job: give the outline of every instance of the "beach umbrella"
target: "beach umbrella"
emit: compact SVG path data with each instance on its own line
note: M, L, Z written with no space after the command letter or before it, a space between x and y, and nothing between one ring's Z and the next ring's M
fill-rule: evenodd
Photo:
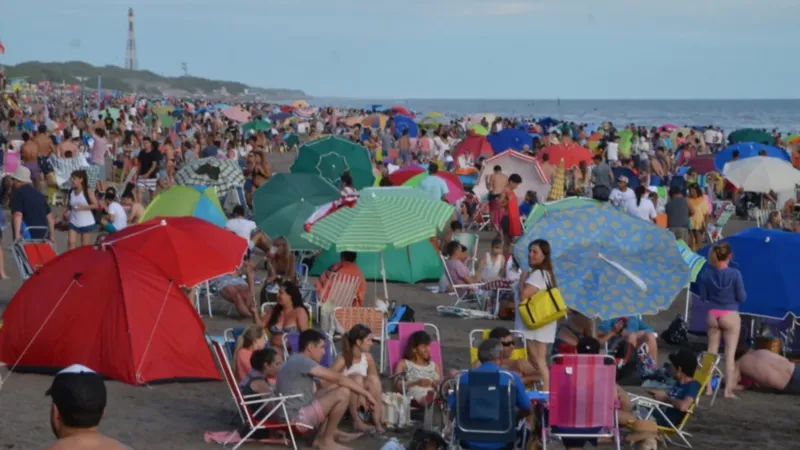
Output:
M222 114L227 118L233 121L241 123L245 123L249 121L251 116L250 113L237 106L233 106L227 108L222 111Z
M280 123L292 117L292 113L288 112L280 112L270 116L268 119L274 123Z
M425 192L407 187L364 188L354 205L342 206L312 223L306 223L309 232L303 234L304 238L326 250L332 248L337 252L349 251L360 252L382 252L389 249L406 247L411 244L437 236L451 217L453 212L453 207L441 201L431 200ZM384 283L384 296L389 299L383 258L381 258L381 272Z
M440 171L434 175L444 180L448 188L448 193L446 197L448 203L454 204L466 196L461 179L454 173ZM422 171L401 184L404 186L417 187L426 178L430 176L427 171ZM389 176L390 180L397 171L395 173Z
M157 381L200 380L217 380L221 377L207 345L203 321L177 283L166 275L162 269L137 252L126 248L83 246L60 255L40 269L15 294L3 313L3 326L0 330L0 360L22 370L53 373L74 364L83 364L106 377L132 385L141 385ZM203 260L196 263L203 264L211 262Z
M782 319L790 315L800 318L800 292L797 288L797 256L800 252L800 234L787 232L780 230L769 230L761 228L749 228L721 240L731 245L733 252L733 258L729 266L737 269L741 272L748 301L739 304L740 313L756 316ZM702 256L709 257L710 245L697 252ZM714 270L707 264L698 277L703 278L703 271ZM696 290L697 284L692 289Z
M306 118L306 119L314 117L318 113L318 108L307 106L301 107L296 108L293 112L294 115L301 118Z
M472 123L480 125L484 119L490 125L495 121L497 117L495 114L485 113L479 113L477 114L471 114L465 117Z
M365 116L359 115L360 116L355 116L347 117L344 121L346 126L351 127L353 127L363 122L365 118Z
M619 211L608 203L548 211L531 224L513 248L513 254L524 270L528 270L528 247L536 238L549 241L557 285L568 306L587 316L603 319L656 313L669 307L675 297L687 284L689 277L689 268L681 256L673 235L669 230Z
M796 185L800 184L800 171L789 162L782 159L764 156L730 162L723 176L731 183L743 191L748 192L767 193L771 191L775 192L794 191Z
M660 127L660 130L665 131L670 131L670 132L678 129L678 126L674 124L670 123L666 124L665 124Z
M305 144L300 147L297 158L289 170L293 173L307 173L319 175L330 183L337 187L341 186L341 175L348 170L353 178L355 188L360 189L373 186L374 180L373 169L369 154L366 148L356 143L336 137L325 137Z
M387 121L389 117L384 114L371 114L362 121L362 125L368 127L381 129L385 128Z
M437 128L441 125L447 125L450 123L451 119L445 116L440 113L430 113L418 121L418 125L423 128Z
M522 151L525 147L532 148L533 142L533 138L526 132L518 129L508 128L509 129L504 129L499 132L490 134L487 138L495 154L508 150Z
M585 197L568 197L560 200L544 203L538 203L534 205L523 226L525 230L549 212L553 212L565 209L575 209L593 207L599 207L602 202Z
M144 213L141 222L158 217L182 217L186 216L199 218L212 223L220 227L224 227L227 219L220 203L216 189L212 187L208 188L201 186L184 186L176 185L161 193L149 204Z
M290 133L283 136L284 140L289 147L298 146L300 142L299 138L296 134Z
M702 155L700 156L696 156L690 159L687 164L690 168L694 169L697 174L702 175L712 172L716 171L714 157L713 155Z
M243 132L247 133L248 132L259 132L268 131L272 128L272 124L270 121L262 119L257 119L247 123L242 126Z
M174 117L170 115L166 114L158 114L157 116L161 123L162 127L169 128L175 125L176 121Z
M175 182L180 185L196 185L210 187L215 187L217 193L227 193L229 189L244 186L245 180L241 167L235 161L210 157L190 161L182 166L175 175Z
M726 164L732 160L734 151L739 151L739 160L759 156L760 152L765 151L769 157L781 159L791 162L791 158L787 151L778 147L762 144L755 142L741 142L727 147L723 150L717 153L714 159L714 164L717 170L722 172Z
M394 115L395 133L395 137L399 138L405 130L408 130L410 138L416 138L418 135L418 127L412 118L404 115Z
M785 141L786 142L791 145L793 145L800 144L800 134L794 134L788 136Z
M555 172L547 200L550 201L555 201L563 199L565 195L565 173L564 162L562 159Z
M303 100L296 100L298 101L294 101L291 105L292 108L300 108L309 107L309 105L307 101Z
M398 115L406 116L407 117L412 118L412 119L416 117L415 114L414 114L404 107L402 106L391 106L390 111Z
M566 168L570 168L578 166L581 161L591 164L593 156L592 152L586 148L576 144L556 144L544 148L536 157L541 161L544 154L548 154L550 164L557 164L563 159Z
M622 156L626 158L630 158L633 137L633 133L631 130L623 129L616 134L620 137L619 147L619 151Z
M471 155L473 161L477 161L480 156L485 156L489 157L494 155L494 151L489 141L483 136L477 134L468 136L458 143L455 148L452 155L455 161L458 162L461 155Z
M320 206L333 201L340 197L338 189L327 181L316 174L298 173L281 173L275 175L255 191L253 198L254 220L261 230L272 239L283 236L287 240L293 249L314 250L319 248L301 237L305 222Z
M213 278L235 272L239 267L248 248L248 244L246 240L213 223L196 217L186 216L182 217L158 217L126 228L110 235L100 244L101 248L124 249L138 254L156 266L170 279L182 286L194 286Z
M733 144L745 142L750 142L768 145L774 145L774 137L769 133L763 130L748 128L735 131L728 136L729 143Z
M489 132L485 127L479 124L473 124L468 127L468 131L475 135L484 136L488 136Z

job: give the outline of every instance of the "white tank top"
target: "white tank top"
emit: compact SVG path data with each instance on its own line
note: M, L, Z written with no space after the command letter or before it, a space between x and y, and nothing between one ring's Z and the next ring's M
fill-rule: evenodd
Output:
M70 215L70 223L76 227L80 228L95 225L95 221L93 213L89 210L78 210L72 209ZM84 192L76 193L74 190L70 192L70 204L72 207L79 206L85 206L89 204L86 196Z
M360 362L354 363L349 367L345 369L343 373L344 376L357 375L364 377L366 377L368 372L368 364L366 355L362 353Z
M486 253L484 259L485 259L482 273L481 275L484 280L486 280L490 278L499 277L502 271L504 264L504 259L502 255L494 260L493 261L492 256L490 253Z

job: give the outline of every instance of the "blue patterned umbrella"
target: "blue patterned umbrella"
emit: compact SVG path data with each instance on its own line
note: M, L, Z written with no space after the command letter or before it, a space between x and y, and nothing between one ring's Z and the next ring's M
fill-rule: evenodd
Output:
M682 257L672 233L651 223L618 211L607 203L595 205L588 204L577 208L548 211L535 223L530 225L525 234L514 246L514 256L524 269L528 269L528 245L536 239L544 239L550 242L556 282L568 306L590 317L609 318L656 313L669 307L674 298L688 283L690 269Z

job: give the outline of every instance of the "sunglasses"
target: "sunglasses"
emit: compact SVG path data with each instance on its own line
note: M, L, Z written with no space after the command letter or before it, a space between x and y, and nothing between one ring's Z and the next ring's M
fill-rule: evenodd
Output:
M501 340L501 344L505 347L509 347L514 345L513 341L503 342Z

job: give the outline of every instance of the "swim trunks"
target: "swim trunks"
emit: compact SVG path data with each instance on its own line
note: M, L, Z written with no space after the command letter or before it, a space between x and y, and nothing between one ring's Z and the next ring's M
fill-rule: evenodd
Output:
M39 165L38 162L23 162L23 165L30 170L31 174L31 179L34 181L38 181L41 176L41 170Z
M783 392L791 394L800 394L800 364L795 364L795 368L789 381L785 387L784 386Z
M49 157L44 157L40 156L37 158L39 169L40 167L41 172L45 175L54 171L52 164L49 159Z

